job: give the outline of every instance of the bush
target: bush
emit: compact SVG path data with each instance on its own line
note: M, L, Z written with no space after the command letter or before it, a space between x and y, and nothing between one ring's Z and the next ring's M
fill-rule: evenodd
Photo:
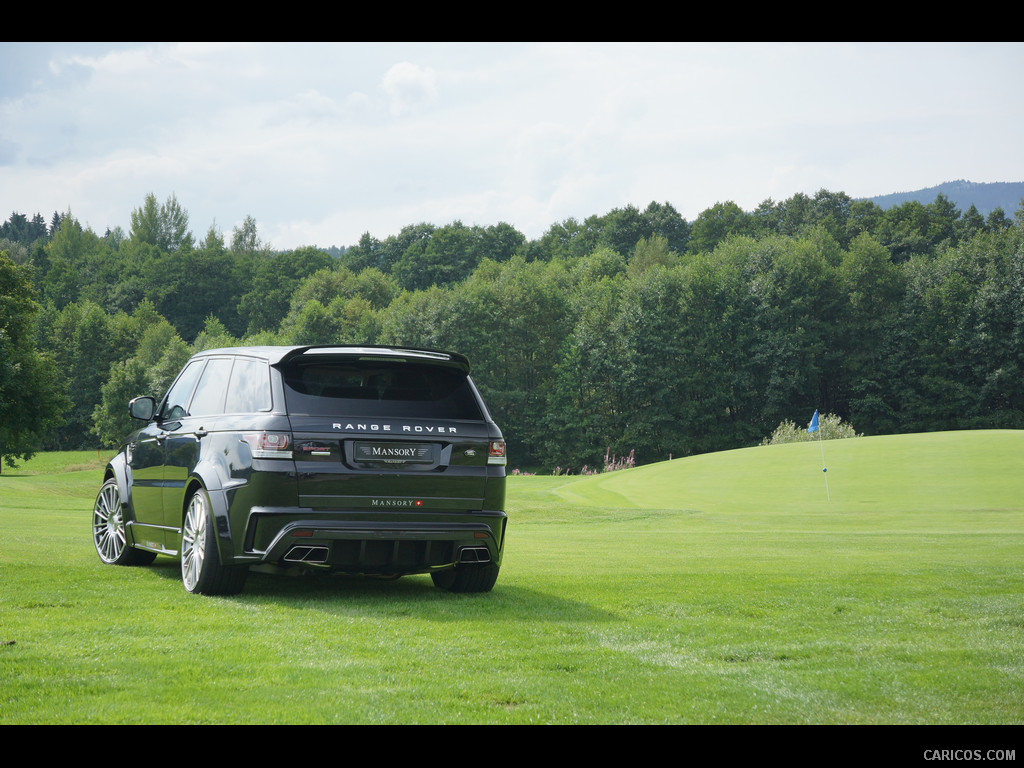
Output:
M794 422L786 420L780 423L770 437L764 439L760 445L774 445L788 443L819 440L819 433L822 440L851 438L862 436L857 434L851 423L843 423L840 417L834 414L827 414L819 417L819 432L809 433L806 427L798 427Z
M596 475L602 472L610 472L634 467L636 464L634 450L631 450L627 456L617 458L614 454L610 453L610 449L606 449L604 460L603 470L599 470L595 467L584 465L578 474L583 475ZM554 470L552 474L557 476L562 475L572 475L571 469L558 466Z

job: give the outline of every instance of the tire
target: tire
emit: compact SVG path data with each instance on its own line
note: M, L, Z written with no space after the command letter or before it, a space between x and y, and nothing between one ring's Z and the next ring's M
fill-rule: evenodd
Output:
M249 567L228 567L220 565L210 509L209 497L204 489L200 488L190 498L183 522L181 546L181 572L184 586L187 592L208 595L227 595L240 593L244 585Z
M486 564L464 564L448 570L430 573L435 586L443 590L455 593L479 593L491 591L497 579L500 568L492 563Z
M117 482L113 477L103 484L96 498L92 519L93 539L97 554L103 563L126 566L151 564L157 555L152 552L136 549L128 544L123 507Z

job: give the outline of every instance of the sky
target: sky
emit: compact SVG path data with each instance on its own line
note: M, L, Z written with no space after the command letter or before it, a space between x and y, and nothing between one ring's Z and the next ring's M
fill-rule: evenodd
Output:
M716 203L731 200L748 212L762 202L825 189L858 198L914 190L958 179L979 182L1024 182L1024 43L0 43L0 221L15 213L69 213L99 234L118 226L130 232L130 214L152 193L161 203L173 195L189 214L190 228L200 241L212 227L229 239L247 215L256 219L260 239L276 249L354 245L365 231L382 240L410 224L512 225L532 240L566 218L583 219L629 205L669 202L688 221Z

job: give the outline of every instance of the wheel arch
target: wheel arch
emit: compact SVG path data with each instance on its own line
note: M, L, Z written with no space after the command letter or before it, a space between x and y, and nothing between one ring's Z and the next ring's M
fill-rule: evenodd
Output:
M122 504L128 504L130 500L130 490L128 480L128 474L129 470L123 453L118 453L105 466L103 483L112 478L116 479L122 502Z
M195 493L200 489L206 492L213 523L220 564L229 565L233 561L234 555L233 539L229 520L227 494L221 487L216 473L211 473L211 468L197 465L193 474L187 482L180 514L182 529L184 525L184 520L190 502Z
M131 499L131 485L129 481L130 468L126 463L124 453L119 451L107 464L104 471L103 484L112 479L116 480L123 514L127 520L132 522L136 519ZM126 528L126 533L131 545L135 545L133 525L129 524Z

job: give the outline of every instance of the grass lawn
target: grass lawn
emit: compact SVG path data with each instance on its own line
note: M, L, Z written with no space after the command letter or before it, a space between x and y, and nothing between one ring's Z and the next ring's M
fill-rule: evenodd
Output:
M0 475L0 723L823 723L1020 724L1024 711L1024 431L975 431L824 442L830 501L818 443L762 447L694 457L593 477L515 477L508 480L510 525L504 565L495 590L487 595L448 595L420 576L387 582L342 577L285 578L253 573L240 596L208 599L184 593L176 561L160 557L148 568L102 566L89 540L90 509L103 470L95 452L45 455Z

